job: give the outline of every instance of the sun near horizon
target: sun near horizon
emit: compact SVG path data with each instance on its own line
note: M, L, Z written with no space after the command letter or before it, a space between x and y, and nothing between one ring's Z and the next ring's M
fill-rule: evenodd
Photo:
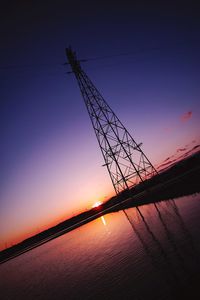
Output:
M100 201L98 201L96 202L92 205L92 208L96 208L102 205L104 203Z

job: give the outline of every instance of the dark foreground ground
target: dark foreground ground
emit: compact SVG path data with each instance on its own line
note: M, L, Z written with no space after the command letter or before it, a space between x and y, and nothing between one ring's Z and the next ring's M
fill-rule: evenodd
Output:
M98 208L95 208L80 214L34 236L25 240L20 243L0 252L0 264L38 246L63 234L92 220L104 214L114 211L118 211L129 207L133 207L168 199L175 198L200 192L200 151L190 157L178 163L166 171L139 185L133 189L125 192L118 196L112 198ZM194 286L198 285L197 281L192 279L192 283L190 286L194 285ZM186 292L183 291L182 299L185 299ZM195 276L195 278L199 278L199 276Z

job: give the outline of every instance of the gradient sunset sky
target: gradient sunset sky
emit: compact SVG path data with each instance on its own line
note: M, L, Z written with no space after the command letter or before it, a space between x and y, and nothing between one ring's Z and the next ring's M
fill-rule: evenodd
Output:
M36 1L10 1L1 10L0 76L1 112L0 227L0 245L2 249L84 210L89 209L97 201L104 201L115 193L106 169L102 167L103 159L76 81L73 75L66 74L71 68L63 65L66 61L65 48L71 44L79 59L89 59L82 66L106 100L137 142L143 142L143 150L155 166L164 165L194 148L199 150L200 136L200 23L199 9L190 1L187 5L175 1L157 5L140 1L123 1L121 5L111 1L63 1L54 2Z

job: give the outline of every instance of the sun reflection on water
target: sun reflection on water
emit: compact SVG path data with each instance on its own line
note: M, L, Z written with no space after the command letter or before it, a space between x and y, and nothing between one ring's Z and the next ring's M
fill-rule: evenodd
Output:
M107 225L105 220L104 216L101 216L101 219L104 226L106 226Z

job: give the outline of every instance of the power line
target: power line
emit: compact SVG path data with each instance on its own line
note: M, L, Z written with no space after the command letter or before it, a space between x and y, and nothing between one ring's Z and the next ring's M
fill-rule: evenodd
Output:
M99 60L111 58L115 57L124 56L129 56L136 55L141 53L146 52L150 50L158 50L161 48L159 47L154 47L150 49L141 49L137 51L129 52L122 53L110 55L95 57L90 58L86 59L86 61Z
M88 62L92 61L108 59L115 58L123 56L134 56L145 53L148 53L161 50L167 49L169 48L169 44L165 45L164 45L149 47L144 47L134 51L129 52L125 52L107 55L102 56L92 57L84 59L80 59L79 61L84 62ZM16 65L12 64L6 66L0 65L0 70L12 70L17 69L15 70L22 69L35 69L39 67L43 67L44 68L49 67L62 66L68 64L66 63L59 63L51 64L53 63L45 64L40 64L36 63L38 64L30 64ZM175 43L170 44L170 49L171 47L174 51L177 45L189 45L189 42L200 42L200 40L198 39L190 39L192 40L182 41L175 41Z
M148 52L160 50L164 49L169 48L169 44L165 45L164 43L163 45L150 47L144 47L139 49L135 51L118 53L110 55L100 56L88 58L84 61L89 61L98 60L107 59L115 57L126 56L131 56L140 54ZM200 42L200 40L198 39L191 39L189 40L185 40L175 41L175 43L170 44L170 48L175 49L174 47L178 45L189 45L189 42Z

